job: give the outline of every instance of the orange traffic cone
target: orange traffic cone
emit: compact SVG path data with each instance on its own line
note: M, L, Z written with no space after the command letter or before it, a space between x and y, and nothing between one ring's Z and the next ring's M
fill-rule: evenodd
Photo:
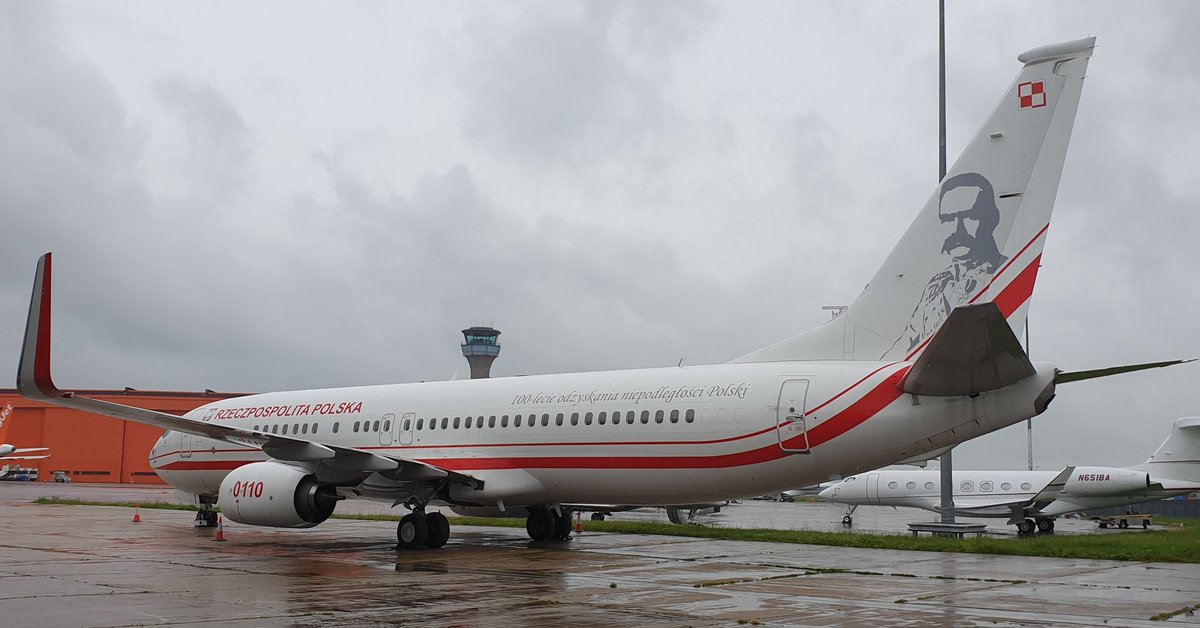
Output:
M141 523L140 513L139 515L140 503L135 506L135 512L132 519L132 523Z
M214 541L222 542L226 541L223 530L223 517L219 516L217 529L215 534Z
M581 513L577 511L576 514L576 522L574 532L577 534L582 534L584 531L582 525L581 517Z

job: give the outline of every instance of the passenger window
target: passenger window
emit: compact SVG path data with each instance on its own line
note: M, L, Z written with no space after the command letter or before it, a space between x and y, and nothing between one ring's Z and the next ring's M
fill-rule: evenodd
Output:
M252 429L254 430L252 431L257 431L259 430L259 426L258 425L254 425Z
M453 429L459 429L460 425L460 417L454 417L453 422Z
M1010 490L1011 488L1011 483L1007 482L1005 482L1001 484L1001 489L1005 491Z
M441 429L443 429L444 430L448 428L448 419L447 417L443 417L441 421Z
M980 483L980 490L986 492L991 492L993 489L993 481L984 481Z
M360 430L360 423L359 421L355 421L353 425L353 432L358 433Z
M299 434L299 429L300 425L298 424L293 424L293 426L292 431L293 435Z
M376 420L374 423L374 431L379 432L380 430L380 421Z
M974 483L971 481L963 481L960 485L961 490L964 492L972 492L974 489Z
M679 419L679 412L676 408L670 411L670 423L678 423Z
M332 428L332 432L336 434L337 433L339 432L340 422L335 422Z
M564 414L562 413L557 413L555 418L555 422L556 426L562 426L564 421Z
M605 425L607 418L607 412L600 412L597 417L597 421L599 425Z
M1026 482L1021 484L1021 490L1025 491L1029 491L1033 488L1032 487L1030 483Z
M388 432L391 430L390 419L384 421L383 426L383 431ZM407 421L404 425L404 429L406 430L408 429L408 425Z
M635 411L626 411L626 424L630 425L634 424L635 420Z
M302 424L302 434L307 434L308 432L308 424Z
M522 426L522 415L516 415L514 419L514 427L518 427L518 428Z
M909 489L915 489L916 487L916 483L911 481L906 483L906 488Z
M501 427L504 428L508 426L509 420L509 416L504 414L501 418Z
M688 409L685 413L685 421L688 423L693 423L695 419L695 413L694 409Z
M318 428L319 423L314 422L312 425L312 431L311 429L312 434L316 435Z
M663 410L657 410L655 414L655 422L660 424L663 423L664 418L664 414L665 414Z
M640 422L643 424L648 424L650 415L649 411L643 410L640 417Z
M407 433L411 428L412 422L411 424L411 419L405 419L402 424L402 430ZM385 421L385 431L391 431L388 427Z
M586 412L584 415L584 425L591 425L593 421L593 412Z
M488 421L488 427L490 428L494 428L496 424L496 416L494 415L490 415Z
M578 425L579 421L579 414L577 413L572 413L570 422L572 426Z
M897 489L898 487L898 483L894 481L892 481L888 483L888 488L891 489Z
M279 432L279 425L277 424L273 426L272 427L272 434L278 434Z
M473 424L473 417L468 416L465 420L465 429L471 429Z
M416 426L416 430L419 431L423 429L424 427L424 419L420 417L417 421Z
M935 484L932 482L927 482L924 484L924 488L928 490L932 490L935 488Z
M287 430L288 427L285 423L282 427L282 435L287 435L288 431Z
M541 425L546 428L549 424L549 414L543 414L541 418Z

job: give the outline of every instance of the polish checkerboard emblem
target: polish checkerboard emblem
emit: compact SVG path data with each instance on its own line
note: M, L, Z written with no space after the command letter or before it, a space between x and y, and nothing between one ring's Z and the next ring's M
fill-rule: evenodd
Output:
M1039 108L1047 105L1044 82L1040 81L1035 82L1026 82L1018 85L1019 108L1024 109Z

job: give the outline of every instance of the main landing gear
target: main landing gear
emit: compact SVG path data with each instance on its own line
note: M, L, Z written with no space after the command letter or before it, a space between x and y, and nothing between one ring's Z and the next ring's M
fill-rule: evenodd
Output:
M436 549L443 547L447 543L450 533L450 526L446 517L438 512L426 513L423 506L419 506L410 513L402 517L397 527L398 547L404 549L419 549L423 548Z
M1036 520L1028 518L1021 521L1016 524L1019 535L1023 536L1032 535L1035 530L1040 533L1053 533L1055 525L1054 518L1040 518Z
M532 540L571 540L572 524L571 520L572 510L565 508L552 509L545 506L530 507L526 523L527 533Z

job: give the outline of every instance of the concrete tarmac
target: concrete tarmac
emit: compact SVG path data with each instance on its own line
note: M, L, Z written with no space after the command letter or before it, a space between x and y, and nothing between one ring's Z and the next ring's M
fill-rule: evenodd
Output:
M132 508L33 505L30 492L112 500L171 493L162 489L97 488L76 496L81 486L0 486L0 624L15 626L92 626L181 625L217 622L262 626L397 624L484 626L509 625L731 625L755 621L770 625L846 626L869 625L1162 625L1149 617L1200 602L1200 565L971 555L607 534L586 532L570 541L531 542L521 529L455 526L449 545L441 550L396 551L393 522L331 520L310 530L279 530L227 524L224 543L213 541L213 531L192 529L190 512L140 509L141 523L132 523ZM1198 618L1179 614L1173 621L1193 621Z

